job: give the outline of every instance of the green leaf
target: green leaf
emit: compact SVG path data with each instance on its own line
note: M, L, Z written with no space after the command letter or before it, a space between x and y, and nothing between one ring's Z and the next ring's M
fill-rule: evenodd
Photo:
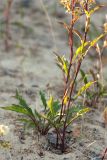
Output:
M58 126L62 125L61 124L60 122L58 125L57 120L56 122L54 118L54 120L49 117L45 116L47 115L42 115L43 118L48 121L49 124L56 129L58 129ZM59 122L59 121L58 120L58 122Z
M85 84L89 83L88 82L87 76L83 70L81 68L80 71L82 78L83 79Z
M19 105L23 107L32 115L33 115L32 109L30 108L23 97L19 94L18 90L16 90L16 94L15 98L19 101Z
M53 101L53 109L55 114L57 114L61 107L61 103L60 105L59 101L55 101L54 103Z
M80 105L78 106L74 106L69 109L69 113L70 115L78 112L85 107Z
M74 115L76 116L71 116L71 120L70 117L67 122L67 127L75 120L80 116L84 116L82 115L90 111L90 109L89 108L85 108L80 110Z
M48 117L55 118L58 114L59 109L60 111L61 106L58 100L54 101L54 99L51 95L47 103L49 110L49 112L47 114Z
M86 47L89 46L90 42L89 41L87 42L84 43L84 41L81 46L78 47L73 57L73 62L78 56L82 57L82 56L86 51Z
M64 22L61 22L60 20L59 24L63 25L63 26L68 32L69 34L70 30L70 26Z
M45 95L42 91L38 92L40 93L40 95L43 105L45 107L45 111L47 107L46 97L45 99Z
M81 34L78 30L74 29L73 30L73 31L79 38L82 44L83 40L82 35Z
M23 118L19 118L16 120L24 123L28 123L29 121L29 119Z
M90 42L90 46L93 47L99 40L105 36L105 34L102 34Z
M63 59L63 67L62 67L66 75L68 75L68 66L65 59Z
M63 72L67 75L68 75L68 66L69 62L68 61L65 57L64 54L62 57L55 53L57 60L57 64Z
M102 34L90 42L90 41L84 43L83 41L82 45L78 48L77 49L74 55L73 60L73 61L79 56L81 58L85 57L88 52L90 49L92 47L102 38L105 36L105 33Z
M85 56L87 54L91 47L95 46L96 43L107 34L104 33L102 34L90 42L90 44L88 48L83 56Z
M95 82L96 81L92 82L94 81L91 81L89 82L80 88L76 96L76 98L79 96L85 91L92 86Z
M25 108L21 108L23 107L18 105L13 104L12 106L2 107L1 108L5 110L9 110L12 111L23 114L28 115L29 115L29 113Z
M105 6L103 5L98 5L100 6L95 6L93 9L89 11L89 15L92 16L90 15L94 13L103 7Z
M84 10L84 11L87 17L90 17L90 12L85 9Z
M67 111L66 112L68 113L66 113L68 116L67 121L69 122L74 116L75 115L81 110L85 107L83 106L79 105L77 106L73 106Z
M90 108L85 108L81 110L77 113L78 116L82 116L84 114L90 111Z
M27 128L28 129L38 127L35 125L36 123L35 124L32 120L28 119L18 119L18 121L20 121L24 123L25 124L25 128Z
M20 105L26 108L28 108L28 105L24 99L19 93L17 89L16 92L15 98L19 101L19 103Z
M52 114L54 114L53 103L54 101L53 96L50 96L49 100L47 102L48 107L50 110Z
M52 110L53 111L49 110L45 115L46 117L54 121L55 121L59 114L59 109L60 111L61 106L59 102L60 101L53 101Z
M35 108L34 112L35 118L39 120L41 120L41 115Z

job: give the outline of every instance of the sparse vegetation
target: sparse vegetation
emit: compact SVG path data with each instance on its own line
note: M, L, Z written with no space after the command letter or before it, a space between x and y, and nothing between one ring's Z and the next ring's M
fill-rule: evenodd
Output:
M104 4L100 4L93 0L59 0L59 3L65 7L66 13L70 18L69 23L60 22L60 26L65 28L68 37L69 51L69 55L64 55L60 54L55 51L54 54L56 59L56 63L62 73L63 79L63 93L61 93L62 97L58 98L52 95L52 93L48 95L48 93L44 91L40 91L39 93L42 104L42 109L37 109L40 108L35 106L32 108L23 97L17 89L16 94L14 98L19 102L14 104L3 107L0 109L16 112L20 114L18 120L21 124L24 123L25 128L32 128L37 134L48 137L49 144L53 149L60 150L62 154L68 151L72 146L69 145L69 140L71 139L71 135L68 134L68 130L72 128L72 127L75 122L83 123L82 119L86 113L88 114L95 109L99 109L97 105L103 101L103 98L107 98L107 88L105 84L104 85L103 70L102 57L104 50L107 46L106 42L107 34L107 23L102 24L102 28L101 31L96 31L95 35L91 29L97 29L97 26L91 22L91 18L94 14L105 6ZM98 60L98 65L92 68L88 65L88 71L83 68L82 65L87 57L94 51L98 55L94 57ZM9 47L8 39L9 35L9 19L10 7L8 6L8 11L6 25L6 39L5 44L7 50ZM107 120L107 107L104 107L103 118L106 126ZM78 30L77 22L78 24L81 20L82 17L84 21L84 25L82 25L82 30L80 27ZM24 25L18 22L14 22L13 25L20 27L26 28ZM53 139L52 143L48 136L50 131ZM107 150L107 148L102 156L102 160L104 160ZM77 135L83 133L77 129L74 134L78 131ZM11 0L8 5L13 4ZM54 143L54 145L51 144Z

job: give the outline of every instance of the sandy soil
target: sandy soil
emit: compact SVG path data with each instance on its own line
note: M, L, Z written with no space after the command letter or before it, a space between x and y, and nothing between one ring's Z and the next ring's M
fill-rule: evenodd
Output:
M40 99L38 95L40 89L46 90L48 93L51 92L57 97L61 96L63 88L63 85L60 71L55 64L55 58L53 52L56 51L61 54L65 54L69 53L66 34L65 35L64 29L60 27L58 21L63 21L64 17L65 18L63 10L54 2L46 0L44 2L51 18L51 23L49 22L49 18L44 11L41 1L34 0L34 2L31 6L29 10L24 8L20 10L20 5L19 0L15 0L15 1L12 7L11 16L11 22L19 22L24 24L25 28L23 28L11 25L10 28L11 33L10 48L9 52L6 52L4 48L4 37L0 38L0 106L5 106L14 102L13 96L17 87L27 99L28 103L32 105L32 107L36 107L39 109L41 106ZM6 149L0 148L0 160L41 160L39 159L48 160L54 159L57 160L99 160L104 151L107 146L107 129L103 125L103 121L101 113L106 105L105 102L104 106L100 106L99 110L94 110L84 117L82 125L82 135L76 140L71 141L71 152L61 155L56 154L50 151L48 144L46 142L44 137L39 137L31 131L23 134L23 126L16 121L17 115L13 113L0 110L0 124L4 124L9 126L10 130L9 134L5 137L3 139L10 142L12 148ZM3 16L2 11L4 7L4 1L0 0L0 20L3 20ZM104 67L103 71L105 76L105 80L107 80L107 68L105 58L104 59ZM93 62L88 59L87 58L83 65L84 69L86 66L91 66ZM98 15L100 20L95 23L102 24L101 18L104 17L104 13ZM80 124L75 124L73 124L80 127ZM2 138L0 136L0 141Z

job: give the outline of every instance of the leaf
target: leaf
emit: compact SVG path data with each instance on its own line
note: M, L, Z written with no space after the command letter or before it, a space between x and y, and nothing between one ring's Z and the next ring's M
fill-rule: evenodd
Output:
M99 40L105 36L105 34L102 34L90 42L90 45L91 47L95 45Z
M15 98L19 101L19 105L23 107L32 115L33 115L32 109L30 108L22 96L19 94L18 90L16 90L16 94Z
M60 122L59 124L58 121L59 123L59 118L57 123L57 121L56 122L54 118L54 120L49 117L45 116L47 115L42 115L42 117L48 121L50 125L56 129L58 132L58 127L64 124Z
M50 96L49 101L48 99L47 104L52 114L54 114L53 105L53 100L54 102L53 97L54 96Z
M89 83L88 82L87 76L83 70L81 68L80 71L82 78L83 79L85 84Z
M25 128L30 129L28 128L33 128L38 127L35 125L37 124L32 121L33 120L27 119L18 119L18 121L23 122L25 124Z
M63 25L63 26L68 32L69 34L70 30L70 26L68 25L64 22L59 22L59 24Z
M73 62L78 56L81 56L82 58L82 56L85 52L86 51L85 47L86 47L91 43L89 41L84 43L83 41L82 45L79 46L76 51L73 58Z
M18 118L17 121L20 121L24 123L28 123L29 119L23 118Z
M79 105L77 106L73 106L68 110L70 111L66 111L69 113L67 113L68 115L68 119L67 117L68 121L67 119L68 123L73 117L75 115L81 110L84 109L84 106Z
M52 96L50 96L50 98L47 103L49 108L49 113L48 111L46 115L48 118L51 117L51 119L55 119L58 114L61 107L61 106L58 100L56 101L55 102Z
M94 81L95 82L91 81L89 82L79 89L78 94L77 92L76 98L79 96L85 91L92 85L96 82Z
M67 113L69 118L70 118L74 115L76 114L81 110L85 108L85 106L79 104L79 105L74 106L70 107L70 109L66 111L66 115Z
M12 106L2 107L2 109L13 111L27 115L30 117L34 117L33 111L32 110L28 105L21 95L20 96L17 90L16 93L15 97L19 102L18 106L17 104L10 105Z
M35 108L34 112L35 118L39 120L41 120L41 115Z
M64 98L64 104L66 105L69 99L70 98L66 95Z
M81 56L84 57L85 57L90 49L91 49L91 47L95 46L96 43L107 34L104 33L102 34L90 42L88 49L87 48L86 52L83 52L85 53Z
M78 30L74 29L73 30L73 31L79 38L82 44L83 40L82 35L81 34Z
M70 115L78 112L85 107L80 105L78 106L74 106L69 109L69 113Z
M92 16L90 15L94 13L103 7L106 5L100 5L98 6L97 6L91 10L90 9L89 15Z
M61 103L60 105L59 101L55 101L53 102L52 113L50 109L48 113L47 111L46 117L52 120L54 120L58 117L60 108L61 108Z
M28 129L30 128L34 128L39 126L35 124L38 123L36 122L34 123L32 120L23 118L21 119L22 118L16 120L19 121L23 123L24 123L24 127Z
M61 105L58 100L54 102L53 103L53 109L55 114L57 114L61 107Z
M17 89L16 92L15 98L19 101L19 103L20 105L26 108L28 107L28 105L24 99L19 93Z
M25 108L21 108L23 107L18 105L13 104L12 106L2 107L1 108L5 110L9 110L12 111L23 114L28 115L29 115L29 113Z
M62 57L55 52L54 53L56 57L57 61L58 64L62 64L63 63L62 58Z
M77 48L77 49L74 55L73 60L73 61L79 56L81 57L79 58L84 58L88 52L90 48L94 46L98 41L106 35L104 32L103 34L102 34L90 42L91 41L84 42L86 43L83 42L81 46Z
M96 6L92 9L89 11L88 11L84 9L84 11L87 17L89 17L94 13L106 5L101 4L103 5Z
M84 57L88 52L91 47L95 46L96 43L107 34L104 33L102 34L90 42L90 45L87 50L85 54L84 53Z
M84 11L87 17L90 17L90 12L85 9L84 10Z
M90 108L85 108L81 110L77 113L77 116L81 116L86 113L90 111Z
M45 111L47 107L46 97L45 99L45 94L41 91L39 92L44 108L45 106Z
M65 59L63 59L63 66L62 67L66 75L68 75L68 66Z
M68 75L68 66L69 62L68 61L65 57L63 54L63 56L59 56L59 55L55 53L57 59L57 63L60 68L60 70L61 68L63 72L67 75Z
M67 126L65 127L67 127L75 120L80 116L84 116L82 115L90 111L90 109L89 108L86 108L79 110L75 115L72 119L72 117L71 115L71 119L68 119Z

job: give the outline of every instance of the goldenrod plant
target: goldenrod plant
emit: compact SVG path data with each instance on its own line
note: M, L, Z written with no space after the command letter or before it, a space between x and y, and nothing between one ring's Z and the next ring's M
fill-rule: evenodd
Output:
M81 65L84 60L92 47L94 48L97 44L99 40L103 39L106 35L107 30L106 29L106 25L104 25L104 29L103 33L99 34L95 39L91 40L88 37L89 32L91 23L90 23L92 15L101 8L105 6L104 5L100 5L94 0L59 0L60 4L62 4L64 7L67 13L65 13L70 15L71 19L69 24L67 24L63 22L61 23L67 31L68 35L68 39L70 51L68 60L65 56L58 55L56 52L55 54L58 66L60 67L64 76L64 90L63 94L62 99L56 100L55 99L52 95L47 99L44 93L40 91L40 96L42 101L44 110L42 112L35 110L31 109L31 108L17 91L16 94L15 98L19 100L19 104L14 104L10 106L4 107L2 107L2 109L14 111L20 113L25 116L20 120L26 123L29 127L34 127L40 133L44 135L46 135L49 131L53 129L54 130L53 134L56 134L56 142L55 147L61 150L62 153L66 151L67 146L67 130L70 125L77 119L82 116L86 113L90 111L90 107L83 105L85 103L82 103L83 99L82 98L80 103L77 102L78 98L84 94L89 88L97 83L97 80L88 81L88 79L84 78L83 77L83 81L78 87L78 74L81 73L84 77L84 73L81 69ZM84 33L81 33L76 27L76 23L81 19L79 18L83 16L85 17L84 24ZM74 36L77 36L80 44L75 50L74 43ZM83 86L82 85L85 80L85 82Z
M77 93L74 93L75 86L78 74L79 74L81 68L81 64L91 48L96 46L97 42L101 39L105 37L106 33L106 27L104 27L104 30L102 34L98 35L95 39L91 40L87 39L90 28L90 25L91 17L96 11L105 6L103 5L98 5L95 0L60 0L60 2L64 7L68 13L69 15L70 13L71 19L70 24L63 23L64 27L67 29L68 33L70 50L70 58L68 61L65 57L57 56L57 60L60 67L65 75L65 87L63 96L61 104L60 119L59 123L60 122L63 121L62 137L62 144L61 149L63 153L65 149L66 130L67 128L74 120L88 111L90 109L85 107L83 110L79 110L78 106L76 105L78 107L74 107L78 110L76 114L75 113L73 117L72 110L75 105L75 100L80 96L89 88L97 82L95 81L88 81L79 89L78 89ZM75 28L76 23L78 22L81 16L85 16L86 18L84 23L85 25L84 34L81 34L81 32ZM78 41L80 41L80 46L76 48L76 51L74 48L74 37L75 33L78 37ZM75 64L75 68L74 66Z

